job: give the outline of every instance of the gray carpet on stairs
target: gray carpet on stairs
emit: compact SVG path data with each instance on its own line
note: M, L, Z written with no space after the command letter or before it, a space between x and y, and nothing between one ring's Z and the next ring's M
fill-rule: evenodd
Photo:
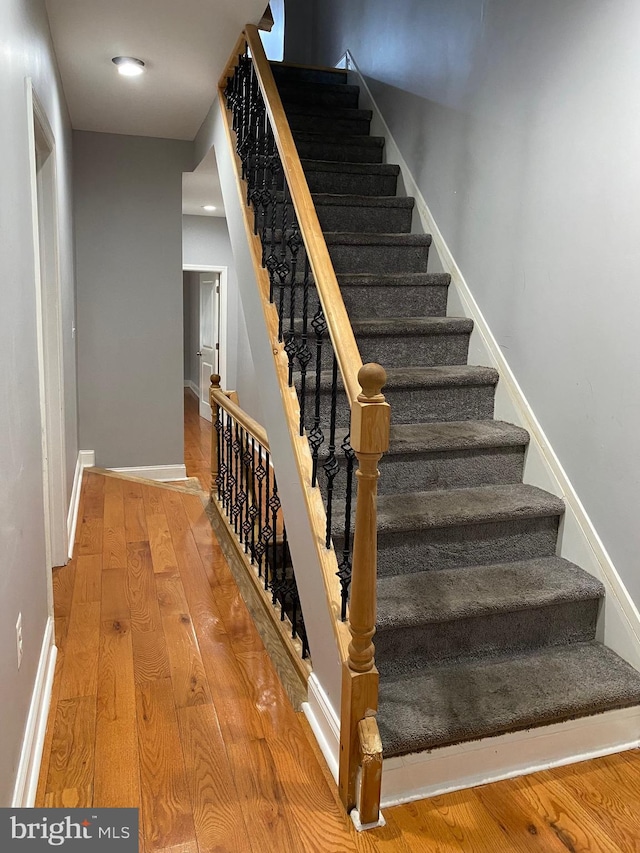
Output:
M640 674L594 637L605 591L601 583L579 567L557 556L559 526L565 507L558 497L521 482L529 434L519 427L492 419L498 374L491 367L467 365L471 320L446 316L449 275L428 272L430 235L411 233L414 200L396 196L399 166L385 163L384 139L369 135L370 112L358 108L358 88L347 84L346 72L272 65L363 360L380 361L389 376L384 392L393 409L390 448L382 460L379 492L377 664L381 675L379 721L385 756L401 755L640 704ZM328 436L332 360L326 346L321 363L320 425ZM344 459L331 514L334 546L340 554L344 538ZM348 409L342 396L337 412L338 445L348 430ZM313 425L313 393L307 384L306 428ZM328 454L326 443L320 452L320 486L327 494L321 467ZM276 215L281 228L284 196L279 197ZM312 288L309 305L313 317L318 303Z

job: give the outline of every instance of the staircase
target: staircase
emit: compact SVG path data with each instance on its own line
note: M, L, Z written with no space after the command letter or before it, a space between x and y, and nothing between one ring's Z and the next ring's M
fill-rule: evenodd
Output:
M358 88L347 84L347 72L271 64L363 360L383 363L389 377L383 393L392 408L391 445L380 466L378 509L378 614L375 640L380 682L378 721L386 758L640 704L640 674L595 638L598 613L605 593L601 582L556 554L563 503L556 496L521 482L529 435L524 429L492 419L498 373L490 368L466 364L472 320L446 316L449 275L428 273L429 235L411 233L413 199L395 196L399 167L384 163L384 139L369 136L370 112L358 109ZM343 550L343 533L336 522L333 538L337 553ZM329 362L321 383L323 393L331 393ZM338 426L349 424L346 405L336 413ZM345 512L338 506L333 513L338 521Z

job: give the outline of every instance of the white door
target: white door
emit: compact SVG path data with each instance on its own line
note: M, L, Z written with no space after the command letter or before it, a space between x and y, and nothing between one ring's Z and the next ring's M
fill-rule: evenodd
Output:
M212 421L212 417L209 402L210 377L212 373L219 373L219 325L220 277L219 273L201 273L199 277L200 281L200 330L198 355L200 363L200 381L199 410L200 416Z

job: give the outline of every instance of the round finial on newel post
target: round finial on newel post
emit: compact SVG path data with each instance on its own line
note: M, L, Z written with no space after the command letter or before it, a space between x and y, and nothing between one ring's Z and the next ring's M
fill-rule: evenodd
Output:
M215 389L220 389L220 383L221 379L220 375L216 374L211 374L210 378L211 386Z
M371 403L376 402L384 402L384 396L381 392L382 387L385 385L387 378L386 372L382 366L376 363L367 363L362 366L358 373L358 381L363 391L358 396L358 401Z

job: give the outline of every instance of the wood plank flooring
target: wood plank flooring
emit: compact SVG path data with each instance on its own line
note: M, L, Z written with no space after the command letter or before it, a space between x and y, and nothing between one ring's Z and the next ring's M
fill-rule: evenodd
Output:
M184 389L184 425L185 463L188 477L197 477L203 490L208 494L210 490L211 475L210 470L211 446L211 435L212 425L205 419L200 417L198 399L190 389Z
M56 633L59 653L36 805L67 806L134 806L140 808L140 850L146 853L301 853L414 853L499 853L507 851L550 853L640 852L640 754L636 751L385 810L386 827L358 835L343 812L334 785L305 720L289 703L233 580L197 495L88 472L84 478L74 558L67 566L54 570ZM195 423L189 450L194 460L203 447L195 433Z

